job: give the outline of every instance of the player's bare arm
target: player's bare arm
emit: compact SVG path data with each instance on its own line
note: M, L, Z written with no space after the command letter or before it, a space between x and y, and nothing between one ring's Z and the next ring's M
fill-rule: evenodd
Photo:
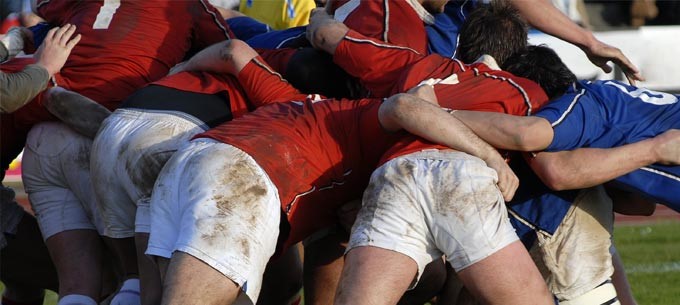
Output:
M552 35L575 45L582 49L593 63L607 73L611 72L612 68L606 64L610 61L621 67L630 83L634 85L636 81L640 81L644 80L639 70L623 53L620 49L613 47L602 42L593 36L592 32L579 26L571 20L547 0L530 1L522 0L513 0L512 4L528 22L534 27L548 34Z
M470 128L476 134L485 141L497 148L502 149L531 152L534 151L541 151L550 145L554 135L552 127L548 121L539 117L529 117L517 116L500 113L483 112L473 111L456 111L453 115Z
M258 56L258 53L244 42L236 39L232 39L217 43L204 49L196 54L186 62L173 68L170 74L174 74L184 71L202 71L218 73L225 73L233 75L237 75L252 59Z
M45 106L49 112L54 115L71 128L81 134L93 140L102 123L112 112L95 101L75 92L58 87L48 88Z
M526 158L533 170L548 187L554 190L578 189L592 187L609 181L643 167L656 163L668 165L678 165L680 161L680 131L672 129L656 137L630 144L608 149L592 148L580 148L572 151L550 152L542 152Z
M389 131L397 131L403 129L413 134L429 140L472 155L478 157L486 162L488 166L496 170L499 177L498 185L505 200L511 200L520 182L500 154L493 147L482 140L460 121L438 106L408 93L393 95L383 103L379 111L379 119L382 126Z
M335 20L328 14L324 8L316 8L312 13L309 24L306 31L307 38L314 47L325 51L330 54L334 54L335 50L340 42L349 30L347 26L340 22Z

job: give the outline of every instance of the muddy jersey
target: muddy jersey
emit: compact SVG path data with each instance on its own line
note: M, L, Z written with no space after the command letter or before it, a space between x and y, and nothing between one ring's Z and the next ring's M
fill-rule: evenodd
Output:
M423 54L427 53L427 41L425 24L434 24L434 17L424 9L418 1L414 0L341 0L332 2L332 10L335 19L342 22L352 29L368 37L374 38L392 44L411 48Z
M51 24L58 25L68 23L77 25L77 32L82 34L82 40L75 46L61 72L54 77L58 85L86 96L111 109L135 90L144 85L164 77L171 67L183 60L190 50L199 50L214 43L228 39L231 35L226 24L217 10L209 4L207 0L181 0L177 1L157 0L97 0L81 1L59 0L42 0L37 3L37 13Z
M248 153L266 172L278 189L282 207L291 226L286 245L290 245L337 221L336 209L347 201L360 198L372 171L376 166L379 158L398 136L384 132L378 121L379 99L346 100L324 99L318 100L299 96L291 96L291 102L267 105L243 116L197 136L212 138L234 146Z

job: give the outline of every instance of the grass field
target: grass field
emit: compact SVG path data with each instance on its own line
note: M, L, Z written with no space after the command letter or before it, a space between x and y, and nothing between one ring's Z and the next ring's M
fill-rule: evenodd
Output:
M635 297L640 305L669 305L680 304L680 250L680 221L675 221L650 224L620 225L615 228L615 242L624 262L626 269ZM43 305L55 305L57 297L53 292L49 292Z

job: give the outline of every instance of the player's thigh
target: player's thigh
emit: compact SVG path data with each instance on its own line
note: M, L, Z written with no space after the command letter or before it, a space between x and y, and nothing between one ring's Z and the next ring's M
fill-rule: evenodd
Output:
M553 235L538 234L538 246L541 250L542 261L548 271L548 287L559 299L571 299L581 295L593 289L611 277L613 273L610 250L613 225L613 213L612 202L602 187L597 187L581 190L564 219Z
M26 191L45 238L66 230L103 228L102 222L96 210L89 171L89 157L91 141L58 122L48 122L36 125L28 135L26 148L23 160L23 178Z
M422 158L427 170L422 174L430 184L420 188L426 201L423 205L424 213L437 247L444 253L454 269L458 271L487 257L519 239L509 221L504 200L497 186L497 174L480 159L463 153L445 150L422 153Z
M207 139L193 141L175 154L161 172L151 199L151 232L147 254L169 258L173 251L185 252L206 263L242 287L251 299L256 299L261 285L261 278L268 260L274 252L279 231L280 212L281 208L277 190L267 175L251 157L235 147Z
M362 206L353 225L347 252L356 248L368 246L394 251L402 254L412 259L418 266L417 278L419 278L427 264L441 256L441 252L434 248L434 243L429 232L420 204L423 200L418 190L417 183L427 183L419 180L415 173L418 168L416 161L408 158L396 158L386 163L374 171L367 188L362 199Z

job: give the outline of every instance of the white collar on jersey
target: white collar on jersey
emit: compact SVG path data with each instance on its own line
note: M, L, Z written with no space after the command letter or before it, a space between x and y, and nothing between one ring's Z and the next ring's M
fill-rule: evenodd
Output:
M485 54L481 56L473 63L482 63L486 65L493 70L501 70L495 59L491 56L487 54Z
M406 2L412 7L423 21L425 23L429 25L435 24L434 23L434 16L427 11L417 0L407 0Z

